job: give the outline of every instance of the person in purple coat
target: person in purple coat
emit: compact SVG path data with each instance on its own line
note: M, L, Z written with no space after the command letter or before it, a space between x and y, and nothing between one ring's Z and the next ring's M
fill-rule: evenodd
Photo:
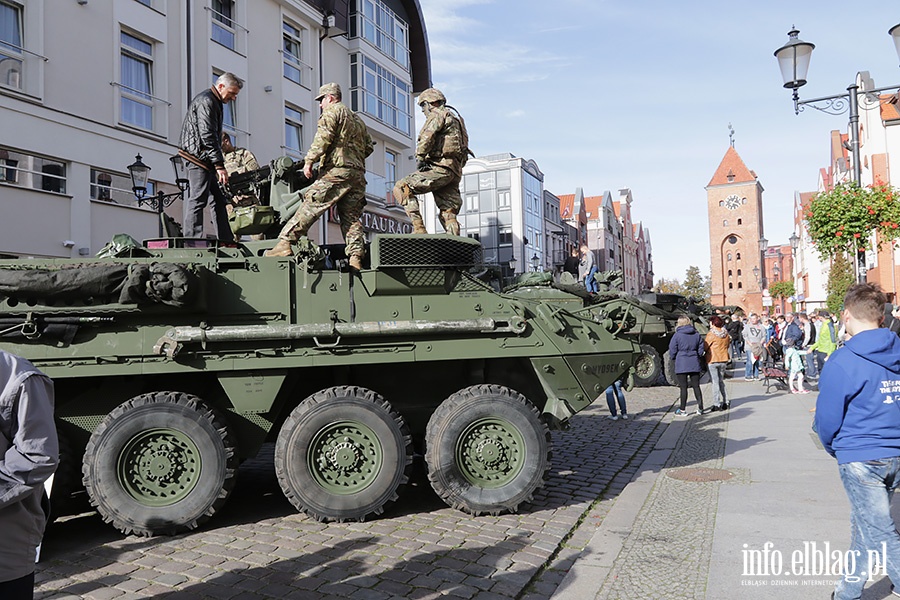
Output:
M703 400L699 382L704 356L704 347L703 340L687 316L680 316L677 322L675 333L670 341L669 348L669 354L675 364L675 372L680 391L680 407L675 412L675 416L687 416L686 407L688 386L692 387L698 404L696 415L700 415L708 413L703 407Z

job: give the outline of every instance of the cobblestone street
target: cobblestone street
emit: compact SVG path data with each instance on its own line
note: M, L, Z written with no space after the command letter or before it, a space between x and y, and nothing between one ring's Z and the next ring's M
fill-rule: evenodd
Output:
M237 487L223 511L195 532L170 538L123 537L93 513L63 519L49 528L37 572L36 599L143 597L172 598L353 598L362 600L451 597L485 600L514 598L533 600L550 598L599 525L613 500L633 477L661 434L660 421L677 394L676 387L637 388L626 395L631 418L626 421L609 421L604 397L572 419L569 431L553 433L553 462L549 478L534 500L515 515L473 517L446 507L432 491L420 468L398 502L380 518L366 523L323 524L296 512L282 495L275 478L270 446L256 460L243 466Z

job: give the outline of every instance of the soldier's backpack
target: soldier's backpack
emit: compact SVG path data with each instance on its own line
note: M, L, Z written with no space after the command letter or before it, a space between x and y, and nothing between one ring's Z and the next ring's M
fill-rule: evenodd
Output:
M461 167L465 166L469 157L476 157L469 147L469 139L464 119L460 114L457 109L449 105L445 105L447 109L451 110L454 115L458 120L460 124L461 138L460 159Z

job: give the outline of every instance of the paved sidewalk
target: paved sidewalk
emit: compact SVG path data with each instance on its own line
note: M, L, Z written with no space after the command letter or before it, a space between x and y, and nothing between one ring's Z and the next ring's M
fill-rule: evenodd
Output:
M633 480L620 493L597 531L552 598L559 600L658 598L712 599L829 598L836 576L826 571L836 552L845 553L849 544L849 508L834 461L824 452L810 427L817 394L794 395L779 391L766 396L760 383L731 379L727 384L732 410L682 419L669 414L664 418L667 428ZM883 577L869 584L862 598L889 598L890 581ZM709 405L709 385L702 387Z

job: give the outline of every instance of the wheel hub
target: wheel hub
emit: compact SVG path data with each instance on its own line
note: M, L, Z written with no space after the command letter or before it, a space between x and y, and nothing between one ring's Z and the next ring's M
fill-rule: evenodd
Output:
M178 431L167 429L153 429L141 432L135 436L124 446L118 462L117 471L119 481L130 495L143 504L150 506L163 506L172 504L184 498L194 489L200 476L201 466L200 452L189 437Z
M330 424L319 431L312 439L308 450L307 461L311 473L316 482L331 493L344 494L352 494L368 487L375 479L382 468L383 460L382 446L375 432L363 423L352 421L343 421Z
M501 487L514 479L522 469L525 461L525 443L519 430L509 422L499 418L489 417L472 422L459 438L457 449L457 462L465 478L475 485L486 488Z

